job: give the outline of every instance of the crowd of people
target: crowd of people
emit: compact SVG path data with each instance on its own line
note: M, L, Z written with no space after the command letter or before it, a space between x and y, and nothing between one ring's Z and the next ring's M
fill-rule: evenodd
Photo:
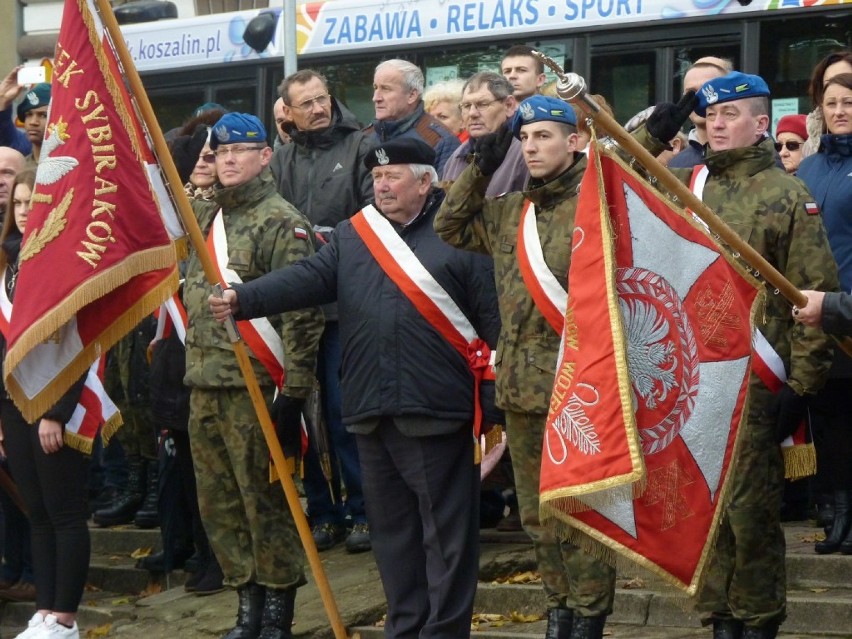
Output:
M298 459L314 545L321 552L342 543L349 552L373 551L389 605L384 632L389 639L468 637L477 581L479 529L513 513L532 541L547 602L547 639L600 639L614 602L615 568L539 521L541 446L559 349L576 208L591 135L588 121L558 97L530 48L508 48L499 68L425 89L422 69L400 58L378 63L373 81L374 120L365 127L331 92L324 75L306 68L284 78L273 106L276 129L271 137L258 117L205 103L166 139L217 270L229 288L212 295L196 251L181 266L187 332L162 332L152 316L107 353L105 386L122 411L124 426L88 458L64 437L64 426L80 398L82 379L35 424L28 424L4 391L0 400L0 454L21 495L0 491L4 539L0 599L35 601L37 611L19 638L80 637L76 619L88 567L88 525L161 527L164 550L139 561L148 571L195 570L185 589L204 596L231 587L238 595L236 623L223 639L289 639L298 587L305 583L305 553L279 486L270 482L268 447L223 324L237 322L286 457ZM701 57L686 70L679 104L651 105L625 124L626 129L809 299L801 309L769 294L759 329L784 366L777 392L754 374L738 462L697 608L716 639L774 638L787 613L782 518L808 517L816 507L827 537L815 544L815 552L852 554L852 444L843 399L852 378L850 359L820 330L849 333L852 283L852 172L852 51L840 51L819 62L811 80L812 113L785 116L770 130L770 85L719 57ZM50 85L20 86L14 69L0 84L0 200L4 314L14 300L17 263L50 103ZM811 421L819 472L814 480L785 485L780 444L805 417ZM499 423L507 430L508 452L487 486L475 461L478 437ZM322 421L328 445L300 438L304 421Z

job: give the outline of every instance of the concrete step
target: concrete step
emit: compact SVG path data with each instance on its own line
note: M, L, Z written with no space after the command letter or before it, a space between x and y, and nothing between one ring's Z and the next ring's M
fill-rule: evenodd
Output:
M159 528L143 530L131 525L106 528L100 528L90 524L89 532L90 532L92 552L105 555L116 554L129 554L138 549L143 548L149 549L153 552L157 552L162 548L160 532Z

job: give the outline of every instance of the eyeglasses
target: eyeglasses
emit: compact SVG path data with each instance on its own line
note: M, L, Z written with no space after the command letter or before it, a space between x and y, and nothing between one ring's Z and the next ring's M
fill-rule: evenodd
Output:
M232 145L231 145L224 145L215 150L212 154L220 158L226 157L230 154L236 157L240 157L250 151L258 151L267 147L263 146Z
M792 141L783 142L775 142L774 146L776 151L780 153L782 149L786 147L787 151L794 152L799 150L803 143Z
M199 156L202 161L206 163L214 163L216 158L216 154L213 152L209 152L211 153L206 153Z
M488 101L483 101L475 102L471 103L467 102L459 104L459 108L463 113L467 113L474 107L480 112L485 111L488 107L497 102L501 102L504 100L498 98Z
M313 108L314 104L316 104L323 108L329 106L331 98L329 94L322 94L306 100L296 105L292 105L291 108L299 110L305 113L310 112Z

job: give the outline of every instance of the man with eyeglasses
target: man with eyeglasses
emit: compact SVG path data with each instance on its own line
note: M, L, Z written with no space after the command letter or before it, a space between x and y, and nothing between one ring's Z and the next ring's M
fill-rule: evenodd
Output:
M373 200L373 180L363 161L373 146L373 141L362 131L354 115L342 104L330 95L326 78L313 70L305 69L288 76L279 87L285 118L285 130L293 141L274 152L270 165L279 193L308 218L323 243L327 242L333 229L341 222L357 212ZM325 327L319 350L318 374L322 391L324 415L331 443L332 495L313 446L309 447L304 459L304 485L314 540L319 551L328 550L345 538L347 552L363 552L371 549L365 511L357 449L354 436L346 431L342 423L339 373L341 356L337 304L324 305ZM352 530L347 535L347 522Z
M524 530L532 540L548 608L546 639L601 639L607 615L613 610L615 570L541 525L539 518L539 486L543 437L556 368L565 311L535 291L546 290L566 292L577 195L587 163L586 156L577 149L576 116L571 106L560 99L536 95L521 102L508 130L519 142L531 176L525 190L486 198L487 186L510 148L503 130L482 137L473 161L452 185L435 221L435 230L449 245L492 256L502 324L496 359L497 406L505 410L507 441L512 456L521 520ZM535 265L521 255L542 255Z
M760 347L755 348L755 360L769 365L754 365L749 383L749 411L741 431L738 453L728 489L728 501L697 606L705 625L713 625L713 639L773 639L786 615L785 544L780 518L784 479L784 462L779 444L793 433L807 414L809 401L825 383L831 364L831 341L818 330L794 324L787 301L778 294L769 294L756 326ZM774 141L766 135L769 125L769 87L759 76L733 72L703 83L696 98L687 94L679 105L659 104L635 137L653 153L659 153L693 109L706 121L707 141L703 166L672 171L722 219L798 289L837 290L837 271L817 206L802 182L775 167Z
M443 125L438 119L426 112L422 97L425 83L423 74L419 67L405 60L391 59L381 63L375 68L373 87L373 101L375 109L375 118L371 126L366 129L373 139L375 144L382 144L400 137L409 137L422 140L434 149L436 154L435 168L440 176L445 164L460 143L458 137Z
M508 192L519 191L523 189L529 176L529 172L524 160L520 142L512 136L507 125L517 109L517 102L513 95L514 88L506 78L494 72L484 71L473 75L463 86L460 108L465 126L469 133L470 139L459 147L453 154L445 166L442 175L443 181L454 181L469 164L476 150L478 141L488 134L503 130L506 137L511 140L507 154L493 175L486 191L486 196L494 196Z
M185 384L191 388L189 431L202 521L224 575L224 584L237 590L239 603L236 627L226 634L225 639L289 638L297 587L304 584L304 558L295 525L278 484L269 482L269 451L225 328L212 320L206 306L210 290L197 254L189 256L183 297L188 315ZM218 207L196 206L194 210L221 279L229 284L249 281L313 254L309 222L277 193L269 165L272 154L263 125L254 115L229 112L212 127L209 144L214 157L219 184L212 196ZM312 388L317 348L323 325L321 312L316 307L272 316L255 324L247 323L237 326L251 354L254 371L279 427L299 433L299 417L304 400ZM279 394L272 406L276 386ZM285 454L294 454L285 445Z

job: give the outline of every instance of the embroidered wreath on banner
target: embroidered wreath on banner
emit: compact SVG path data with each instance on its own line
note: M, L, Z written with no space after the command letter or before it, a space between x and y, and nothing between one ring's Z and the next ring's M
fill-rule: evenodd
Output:
M699 363L696 340L680 299L672 286L660 275L641 268L622 268L617 271L617 289L619 296L619 304L626 328L628 365L643 452L647 455L662 451L673 441L693 411L699 380Z

